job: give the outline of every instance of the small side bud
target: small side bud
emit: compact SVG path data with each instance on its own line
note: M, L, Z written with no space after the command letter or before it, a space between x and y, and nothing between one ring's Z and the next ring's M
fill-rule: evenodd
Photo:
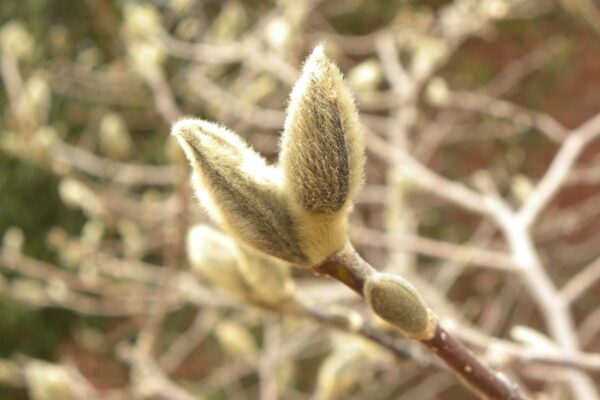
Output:
M400 329L402 333L411 338L420 339L431 336L434 325L431 320L431 313L423 300L416 290L409 282L402 278L394 275L382 273L377 273L367 279L364 288L364 295L369 305L376 315Z
M246 246L238 245L238 267L241 275L248 287L252 298L256 302L264 305L273 306L280 305L284 302L292 297L295 287L294 282L291 276L291 266L284 261L264 254Z
M236 254L236 247L233 241L229 237L210 227L205 225L197 225L188 231L187 240L187 251L188 259L193 270L201 275L213 285L240 301L246 301L249 295L249 291L238 269Z
M293 263L306 264L306 257L301 248L294 224L281 190L281 179L279 171L275 168L267 165L264 159L255 152L238 136L232 132L215 124L200 120L189 119L180 121L174 125L172 133L178 137L194 172L194 184L198 197L211 216L222 226L225 231L243 243L266 253Z
M346 218L355 197L362 184L365 159L363 138L356 108L350 91L345 84L338 68L325 56L323 46L318 46L306 61L302 74L291 94L282 140L280 161L284 176L283 188L290 201L291 208L298 223L302 225L301 234L311 261L316 263L328 256L344 244L346 237Z

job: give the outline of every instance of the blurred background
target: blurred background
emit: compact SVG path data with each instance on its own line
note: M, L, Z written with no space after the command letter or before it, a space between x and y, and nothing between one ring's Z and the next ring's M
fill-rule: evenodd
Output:
M367 180L351 218L351 239L360 253L377 268L399 273L413 282L442 320L478 354L539 399L594 399L600 387L600 146L598 121L585 123L600 112L600 12L593 0L458 0L452 1L218 0L2 0L0 10L0 399L60 400L65 399L474 399L433 357L371 317L361 301L346 288L300 269L292 270L296 296L326 314L295 315L233 296L219 269L193 261L185 242L191 227L210 223L189 188L189 170L178 145L169 135L171 124L184 115L217 121L235 130L270 161L276 162L287 98L308 52L323 41L353 90L367 137ZM349 329L355 321L366 321L387 337L400 356ZM502 212L530 204L526 230Z

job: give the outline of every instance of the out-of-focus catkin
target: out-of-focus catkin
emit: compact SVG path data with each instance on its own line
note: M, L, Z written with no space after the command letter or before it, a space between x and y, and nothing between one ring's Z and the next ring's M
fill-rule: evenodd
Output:
M429 310L424 301L413 286L407 281L399 276L383 273L376 273L369 277L366 282L364 288L364 295L369 305L376 315L395 326L404 334L409 337L417 339L424 339L430 337L435 326L432 319L433 315Z
M279 307L292 298L294 291L294 285L289 264L283 261L248 247L235 242L227 236L212 228L205 225L197 225L189 231L187 239L187 249L188 257L193 269L198 272L212 284L238 300L269 307Z
M240 301L246 301L249 297L250 290L246 285L238 269L235 244L229 237L210 227L205 225L198 225L190 229L187 236L187 253L188 259L193 270L201 275L213 285Z
M323 45L318 45L307 60L302 73L291 94L282 140L280 162L284 177L283 186L309 259L314 263L321 261L343 245L346 239L346 220L354 198L362 185L365 159L363 138L356 108L350 91L344 82L341 72L325 55Z

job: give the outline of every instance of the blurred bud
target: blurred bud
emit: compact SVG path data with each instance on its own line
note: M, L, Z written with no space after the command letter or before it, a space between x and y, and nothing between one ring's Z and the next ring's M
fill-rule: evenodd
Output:
M47 305L47 296L45 292L45 289L41 282L35 280L23 278L16 278L11 280L9 290L12 299L25 304L34 306Z
M163 47L157 43L142 41L134 41L128 44L128 58L134 71L144 79L148 79L153 80L158 75L162 73L162 64L166 57L165 51Z
M382 71L379 62L375 59L369 59L354 67L348 74L348 81L351 88L358 92L374 92L382 81Z
M237 1L228 1L223 3L223 5L219 14L213 21L207 36L208 41L218 44L224 44L232 41L240 36L244 32L245 32L248 25L248 16L242 4Z
M407 281L399 276L383 273L377 273L367 278L364 288L364 295L369 305L376 315L400 329L402 333L409 337L417 339L428 337L431 333L430 313L425 303L414 287Z
M77 400L91 397L92 393L63 366L35 360L28 362L25 368L25 375L27 383L27 389L31 400Z
M25 236L21 228L14 226L7 229L4 233L2 240L2 245L5 250L19 254L22 253L23 248L25 241Z
M99 247L105 232L105 224L101 219L97 218L92 218L87 220L82 229L81 239L83 243L90 245L94 247Z
M329 321L339 328L350 331L357 331L363 325L364 321L362 315L356 311L348 307L338 304L332 304L326 311Z
M514 198L520 201L527 199L533 190L533 184L529 177L522 174L516 174L511 181L511 192Z
M280 305L285 301L292 297L294 290L294 282L291 276L291 269L289 264L279 259L264 254L246 246L240 245L238 247L239 254L238 267L240 272L249 289L251 296L256 302L267 305Z
M315 400L333 400L346 398L355 385L364 377L364 373L368 362L382 353L378 349L362 340L345 335L338 335L333 336L334 351L320 364L317 378L317 382L315 390Z
M559 350L559 346L552 339L540 332L531 328L522 325L518 325L511 328L510 335L515 341L524 344L528 347L551 352Z
M125 35L132 39L138 38L145 38L153 35L162 29L160 12L156 9L154 5L147 3L132 3L125 6L124 21L124 31Z
M63 246L67 243L68 239L68 235L67 234L62 227L54 226L48 232L46 236L46 241L51 248L57 249Z
M216 326L214 333L221 346L226 353L232 357L239 357L250 356L257 353L257 346L254 338L248 329L237 323L229 321L223 321Z
M57 138L57 134L56 129L50 126L44 125L35 130L33 134L34 140L36 147L46 153L50 146L54 143Z
M447 43L443 40L428 36L418 36L412 44L412 55L410 67L411 75L418 80L427 78L446 58L449 53L449 48Z
M29 57L33 51L34 41L23 22L19 20L11 20L3 25L0 29L0 46L2 53L9 55L17 59L23 59Z
M275 168L267 165L264 159L255 152L235 134L217 125L205 121L188 119L180 121L174 125L172 132L178 137L194 172L194 186L202 204L213 218L222 226L225 231L242 242L263 252L288 261L302 264L307 259L300 247L300 243L287 206L280 189L281 173Z
M47 283L45 290L47 295L50 300L56 303L64 303L68 298L70 294L68 288L63 280L59 278L50 278Z
M238 269L238 262L236 256L236 246L230 238L214 229L204 225L198 225L189 230L187 237L187 253L189 261L193 270L201 275L205 278L212 284L238 300L245 301L248 299L249 293L247 286Z
M270 48L278 54L284 54L290 43L292 35L292 28L287 20L284 17L280 16L270 20L267 24L265 32L266 40Z
M63 202L68 206L75 208L79 208L93 216L102 214L104 210L101 201L96 194L88 187L81 182L71 177L62 178L59 184L59 194Z
M110 112L103 116L100 122L99 131L99 143L101 152L110 158L120 160L127 158L131 151L132 141L130 134L125 121L118 113Z
M442 105L447 104L448 100L450 99L450 95L446 80L441 77L434 77L429 83L426 88L425 96L427 101L434 105Z
M491 19L500 19L506 17L506 16L510 10L509 1L503 0L483 0L480 4L480 12L487 17Z
M306 62L301 76L291 94L282 141L280 161L284 176L284 190L289 200L289 206L298 225L304 247L311 264L318 263L343 246L346 240L347 214L352 206L352 201L362 185L365 160L363 138L356 108L349 90L346 86L339 70L324 54L324 49L322 45L316 47Z
M33 121L33 126L39 126L46 123L51 103L51 91L48 83L41 73L36 73L27 80L24 86L23 92L19 99L18 110L19 117L26 121Z

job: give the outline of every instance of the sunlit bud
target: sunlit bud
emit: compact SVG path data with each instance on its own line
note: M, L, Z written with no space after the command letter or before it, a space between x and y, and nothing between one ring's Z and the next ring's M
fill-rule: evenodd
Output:
M187 240L187 253L189 261L193 270L201 275L213 285L238 300L247 301L249 295L249 291L238 269L238 261L236 255L236 246L230 238L214 229L205 225L197 225L188 231Z
M33 50L34 42L24 23L19 20L12 20L0 27L0 46L2 53L9 55L17 59L21 59L29 57Z
M6 250L16 253L21 253L25 242L25 236L21 228L14 226L7 229L4 233L2 240L2 247Z
M363 377L369 361L382 355L375 347L364 341L345 335L334 335L333 340L334 349L321 364L319 368L315 393L314 400L331 400L347 398L353 388L360 380Z
M91 215L98 215L104 213L104 208L97 194L83 183L73 178L68 177L62 179L59 185L59 193L61 198L66 205L76 208L79 208Z
M557 343L552 340L547 336L540 332L529 327L518 325L511 328L510 332L510 336L516 341L526 345L531 348L542 350L549 351L549 352L556 351L558 347Z
M302 237L302 241L311 263L317 263L342 247L346 239L346 219L354 198L362 185L365 158L363 140L357 111L350 92L346 86L338 68L325 56L323 46L319 45L306 61L302 74L291 94L282 140L280 162L284 176L284 189Z
M99 131L99 144L101 152L110 158L119 160L127 157L130 153L132 145L132 140L128 128L124 119L118 114L113 112L109 112L103 116L100 122Z
M443 78L439 77L434 77L429 83L426 88L425 95L427 101L434 105L442 105L447 104L450 97L450 94L448 89L447 82Z
M516 175L511 181L511 185L510 189L515 199L522 201L526 199L530 195L533 190L533 184L527 176L520 174Z
M381 67L378 61L374 59L369 59L354 67L348 74L348 81L351 88L358 92L371 92L376 90L378 86L382 81L382 76L383 78Z
M134 71L144 79L148 79L153 80L158 75L162 73L162 64L166 57L165 49L157 43L145 41L134 41L129 43L127 48L128 52L128 58Z
M242 242L263 252L294 263L305 264L306 258L301 248L299 240L280 187L280 172L275 168L267 165L264 159L255 152L235 134L215 124L200 120L186 119L175 124L172 131L179 139L194 172L194 185L199 199L208 212L222 227L226 232Z
M221 346L227 354L233 357L238 357L249 356L257 352L257 346L254 338L247 328L237 323L229 321L223 321L217 325L214 331L215 335Z
M58 365L36 360L28 362L25 368L26 385L29 395L32 400L54 400L58 399L65 400L76 400L86 398L92 398L94 395L93 389L84 381L82 377L70 371L65 367Z
M369 277L366 282L364 288L364 295L369 305L375 314L396 327L405 335L414 338L421 338L429 336L432 327L430 313L425 303L414 287L407 281L399 276L383 273L378 273Z
M51 102L51 91L48 83L41 73L36 73L26 81L22 95L19 100L18 107L18 111L19 117L27 121L33 121L34 125L37 126L46 122L50 108Z
M240 2L234 1L223 2L223 5L221 11L217 17L213 19L210 29L206 36L209 41L214 43L221 44L228 43L237 38L244 32L248 24L248 16L244 7Z
M266 27L265 33L267 42L274 51L280 54L284 52L290 42L292 33L292 28L286 18L279 16L269 21Z
M412 56L410 66L410 71L413 77L418 80L427 78L441 63L445 59L448 54L449 50L447 43L437 38L426 36L417 36L412 44Z
M132 38L143 38L156 33L160 31L161 27L161 17L159 12L152 4L144 3L133 3L126 6L124 15L125 19L124 27L124 31L126 35Z

